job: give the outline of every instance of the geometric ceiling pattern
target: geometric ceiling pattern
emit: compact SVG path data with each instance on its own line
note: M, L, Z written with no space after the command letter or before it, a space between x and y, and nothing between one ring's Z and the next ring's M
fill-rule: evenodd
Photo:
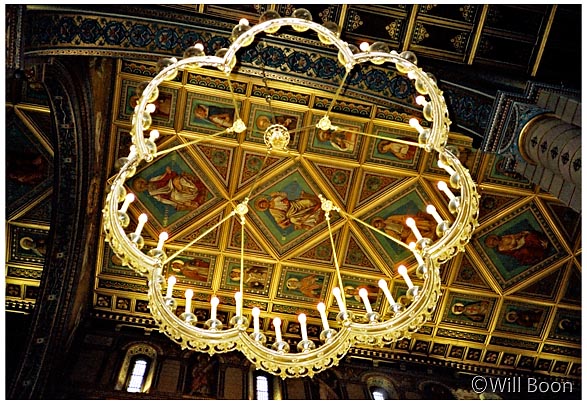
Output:
M213 69L189 69L161 87L152 125L162 133L157 142L159 149L182 145L202 134L214 134L231 125L237 113L249 128L242 134L225 135L160 156L151 165L141 165L125 186L138 197L129 210L133 219L145 211L151 217L143 232L147 246L154 246L161 230L171 234L165 245L169 256L217 223L247 196L250 210L245 229L245 307L259 306L265 313L260 328L271 335L271 318L278 314L283 320L284 340L299 340L298 312L309 315L308 336L315 339L320 333L320 317L315 308L318 301L326 301L332 321L337 313L331 291L335 284L333 253L325 220L317 206L317 194L323 194L346 212L409 243L411 234L399 228L405 215L415 215L431 202L448 218L445 197L433 184L446 176L435 164L437 158L411 146L395 149L385 136L416 140L416 135L407 123L413 98L409 89L396 115L369 102L369 92L362 98L344 96L332 113L333 124L382 136L376 139L347 132L335 137L314 127L332 96L319 81L311 93L282 75L272 75L270 80L242 73L233 83L237 103L232 102L225 77ZM470 134L453 131L448 139L478 185L480 196L479 226L466 250L441 268L442 294L435 314L411 340L400 340L379 354L454 362L460 366L531 370L557 376L581 377L581 216L523 178L502 169L503 157L476 151ZM42 89L24 87L21 102L7 106L7 210L6 309L29 312L33 309L44 262L44 246L50 228L53 154L49 115ZM241 231L239 222L231 218L168 263L164 271L177 277L177 298L188 287L194 290L195 314L207 319L212 290L220 298L219 319L232 317L233 295L239 284ZM480 14L487 6L463 5L443 8L421 5L415 20L410 6L386 6L386 41L402 47L407 23L413 24L409 44L416 53L428 54L451 29L450 53L455 61L472 57L468 37L477 35L476 57L490 60L492 35L499 23L499 7L489 9L481 36L477 30ZM335 214L332 219L334 242L349 308L360 312L364 308L356 291L366 286L374 310L387 311L377 281L383 274L394 279L390 288L394 296L405 294L405 284L394 269L401 263L414 271L416 264L385 237ZM147 282L122 264L101 237L95 268L92 316L148 326L153 326L147 305ZM128 58L120 58L114 83L107 171L113 176L118 158L128 155L130 123L137 85L155 74L155 63ZM378 8L355 5L343 10L334 5L326 9L345 18L348 41L384 35L365 31ZM272 120L286 126L292 134L289 153L266 153L262 133ZM529 67L532 44L520 42L518 68ZM436 223L429 214L418 213L418 226L423 234ZM168 191L170 180L190 185L180 199ZM279 204L305 204L306 209L286 218ZM524 247L513 250L498 246L524 239ZM530 15L544 15L539 6L531 6ZM280 46L273 45L265 50L279 56ZM226 9L209 7L210 16ZM521 26L527 30L535 23L530 19Z

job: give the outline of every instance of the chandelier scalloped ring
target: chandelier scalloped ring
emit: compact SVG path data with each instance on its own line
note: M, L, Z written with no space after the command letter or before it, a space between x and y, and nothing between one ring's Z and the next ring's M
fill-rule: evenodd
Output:
M114 177L103 211L105 237L112 249L126 265L149 280L148 296L151 313L161 330L182 347L211 354L239 350L258 368L282 377L310 376L338 364L351 347L356 345L381 347L402 338L408 337L430 319L441 293L439 267L465 248L477 224L479 196L474 182L451 148L446 146L450 122L444 98L433 77L417 67L414 53L389 51L384 44L377 43L359 48L342 41L332 24L321 25L304 18L281 18L277 16L253 26L242 20L233 32L232 45L213 56L205 55L201 46L190 47L182 60L168 59L144 89L133 114L132 145L128 157L122 158L120 171ZM144 133L151 125L152 102L157 99L158 87L163 81L174 79L179 69L212 66L229 75L234 68L237 51L251 44L257 34L274 33L282 26L290 26L297 31L314 30L322 42L338 48L338 59L348 73L357 64L369 62L376 64L392 63L400 73L407 74L420 94L416 102L423 106L423 115L428 123L424 129L415 117L409 123L418 133L418 142L414 144L429 153L438 153L438 165L448 173L450 187L441 180L438 187L447 197L452 220L444 220L431 204L427 210L437 221L437 241L422 237L413 221L409 223L418 243L407 245L375 228L369 227L410 250L416 259L416 275L422 284L415 287L403 266L398 269L408 287L404 304L396 303L388 288L388 281L382 279L379 283L389 305L384 316L373 311L366 296L362 297L366 312L362 314L347 311L336 253L332 242L338 286L333 289L339 311L335 322L327 319L323 302L318 305L323 327L318 345L307 337L305 315L299 315L302 337L295 352L289 352L291 346L281 338L281 324L279 318L274 319L276 341L267 347L267 338L259 328L259 308L252 308L251 315L254 323L253 332L249 330L249 317L243 313L243 275L240 281L240 289L235 295L236 314L224 328L216 317L217 297L211 299L211 315L203 327L198 326L196 317L191 311L191 290L186 291L186 309L179 317L175 314L177 299L173 296L174 278L164 279L163 268L175 255L167 257L163 247L168 233L161 233L158 245L144 254L144 241L141 232L147 218L145 214L139 215L137 228L128 234L125 229L129 225L128 207L134 198L125 191L125 181L134 175L137 167L143 161L149 163L156 157L158 132L154 129L147 138ZM268 150L284 150L290 137L284 127L273 125L264 133ZM231 217L239 218L244 232L248 206L246 197L230 214L214 227ZM330 231L330 212L334 210L348 220L357 219L345 213L324 196L320 195ZM232 127L225 131L240 133L247 128L238 115ZM329 121L329 110L316 126L323 129L336 129ZM244 251L241 245L241 275ZM460 190L460 195L453 194L450 188ZM185 247L201 239L202 235Z

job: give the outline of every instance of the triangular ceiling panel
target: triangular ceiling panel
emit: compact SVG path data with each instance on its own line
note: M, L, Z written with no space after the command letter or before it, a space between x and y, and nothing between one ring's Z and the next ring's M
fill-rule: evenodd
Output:
M236 219L232 219L230 225L230 237L228 243L228 249L236 252L240 252L241 248L241 229L242 227ZM267 254L266 250L258 243L256 237L252 235L249 230L247 225L245 225L245 234L244 251L250 253L252 252L256 254Z
M346 253L343 262L343 266L347 267L379 273L382 272L374 265L373 261L363 247L361 243L357 241L356 237L351 232L346 250Z
M218 214L210 216L206 222L194 229L195 225L189 228L184 232L178 235L174 240L181 242L190 242L206 232L220 222L224 217L223 213L219 212ZM213 229L199 240L194 246L194 248L201 246L218 247L220 234L219 230L220 226Z
M347 204L350 191L351 190L356 170L326 164L314 163L314 165L318 170L318 171L336 193L345 206Z
M403 179L403 177L397 176L392 176L379 173L369 172L364 172L359 188L361 192L358 197L357 206L361 207L386 191Z
M581 214L557 202L544 200L545 204L552 213L552 217L557 221L557 228L560 229L565 240L570 246L571 248L575 247L571 244L576 240L581 228Z
M283 158L250 151L244 151L240 169L240 175L238 181L237 190L252 183L256 179L259 174L259 170L261 170L261 177L270 170L273 170L281 163L288 160L287 158Z
M198 145L197 148L208 162L210 166L215 173L222 181L226 187L228 187L230 170L234 156L234 149L231 147L225 147L218 145L210 146L202 145Z
M467 255L463 255L462 259L458 267L455 278L452 284L461 286L470 287L483 290L492 290L476 265L473 265Z
M331 265L334 270L334 259L333 252L331 244L330 237L328 237L317 244L304 244L307 248L303 250L298 254L296 254L295 258L300 260ZM333 239L336 247L340 232L333 232ZM338 258L340 261L340 256Z
M6 181L5 186L7 215L8 219L15 214L19 208L37 200L39 196L49 191L53 185L53 159L52 152L45 147L40 134L31 131L30 126L23 122L13 109L8 109L6 115L6 140L5 144L6 168Z
M582 296L581 289L582 282L581 279L581 271L577 266L573 260L569 265L569 274L568 279L566 282L566 287L560 302L571 304L581 304L582 301L581 296Z
M546 276L545 276L526 287L515 293L514 296L522 296L540 300L554 301L556 299L564 273L565 273L564 268L559 268L553 272Z
M496 192L482 191L479 203L479 215L478 219L481 223L490 218L494 217L505 210L509 206L520 200L521 196Z

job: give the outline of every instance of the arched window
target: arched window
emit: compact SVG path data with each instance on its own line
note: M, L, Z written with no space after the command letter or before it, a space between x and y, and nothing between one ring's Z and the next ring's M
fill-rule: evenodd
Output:
M141 392L144 385L145 379L149 365L150 359L140 356L135 356L132 361L131 368L131 372L127 375L126 392Z
M145 393L149 391L154 374L156 364L157 354L156 349L147 344L142 343L140 344L134 344L128 347L119 372L115 390L122 390L135 393Z
M269 379L267 375L258 372L254 373L255 400L270 400L270 392Z
M399 397L392 381L388 376L379 373L373 372L369 372L362 376L362 380L366 383L368 391L369 396L367 397L373 400L397 400Z
M380 387L375 387L375 386L370 388L370 392L373 400L387 400L389 396L387 391L384 389Z

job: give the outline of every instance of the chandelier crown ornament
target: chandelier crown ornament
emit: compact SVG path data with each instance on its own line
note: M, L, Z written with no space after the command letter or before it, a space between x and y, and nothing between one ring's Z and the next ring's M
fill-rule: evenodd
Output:
M447 106L434 78L417 66L417 57L410 50L398 54L381 41L356 47L340 39L340 29L332 22L323 25L312 22L309 10L297 9L291 17L282 18L273 10L261 16L259 24L252 26L244 19L232 31L230 47L218 50L215 55L206 55L201 43L187 48L181 60L166 58L158 62L159 72L150 82L140 84L141 94L132 119L132 146L129 155L119 161L120 170L113 179L103 210L103 226L106 239L124 264L148 279L149 309L161 331L184 348L214 354L238 350L260 369L284 377L311 376L338 364L352 346L361 345L380 347L411 335L430 319L441 294L439 267L464 249L477 225L479 196L470 174L446 144L450 125ZM125 190L125 182L134 175L139 164L151 162L164 151L158 151L156 143L159 133L155 130L147 132L152 124L152 105L159 93L158 86L165 81L173 80L181 69L213 67L230 76L236 65L238 50L252 44L257 36L273 34L285 26L299 32L314 31L322 43L338 48L339 61L348 75L355 65L366 63L394 65L399 72L407 75L420 95L416 99L426 123L425 128L417 118L412 118L409 123L417 132L418 142L400 141L438 155L438 167L445 170L450 180L438 182L438 188L446 195L451 218L443 218L432 204L427 209L437 222L435 241L422 236L415 220L410 217L405 221L417 241L407 244L344 211L324 195L319 195L332 246L336 285L332 290L337 310L336 326L328 319L326 302L318 303L317 310L322 328L318 341L309 340L307 331L308 317L304 312L297 317L302 338L294 349L282 337L282 321L278 316L271 320L276 333L271 342L260 328L260 307L243 308L244 288L242 274L239 289L234 296L234 316L225 325L217 316L219 300L214 289L210 301L210 319L201 319L194 314L192 300L195 293L190 289L185 290L185 309L179 317L175 313L179 303L174 291L177 281L174 276L164 277L163 267L230 218L239 219L241 226L241 274L244 273L244 243L250 193L225 217L190 241L183 249L168 256L163 245L171 235L162 232L156 245L145 254L145 241L141 233L148 219L146 214L140 214L135 230L129 230L130 220L127 211L136 198ZM389 288L389 280L380 279L378 285L385 297L388 307L382 307L380 313L373 310L366 289L360 289L359 296L365 308L362 314L350 311L347 306L330 222L333 211L347 221L353 221L391 240L412 253L417 264L414 272L418 285L414 283L405 265L396 268L407 288L406 296L393 296ZM274 123L265 129L264 138L268 153L287 150L291 132L283 125ZM343 79L329 108L315 126L328 132L342 129L331 124L330 113L344 84ZM248 127L237 113L231 127L210 137L228 133L242 133ZM460 191L456 196L451 189Z

